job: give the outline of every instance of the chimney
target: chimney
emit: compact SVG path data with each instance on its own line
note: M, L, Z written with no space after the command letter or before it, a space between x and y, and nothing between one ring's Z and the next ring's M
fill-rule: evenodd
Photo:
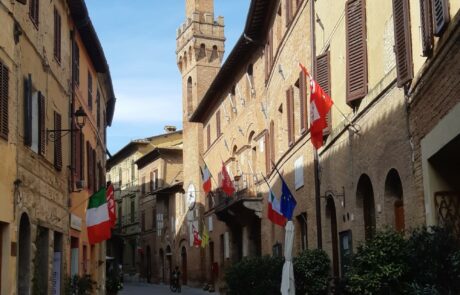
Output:
M166 125L164 128L165 132L167 133L171 133L176 131L176 126L174 126Z

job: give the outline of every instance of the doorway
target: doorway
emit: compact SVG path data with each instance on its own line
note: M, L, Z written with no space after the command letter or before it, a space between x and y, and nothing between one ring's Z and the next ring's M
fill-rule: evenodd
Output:
M339 266L338 243L337 219L336 214L336 209L334 201L332 196L329 196L327 200L326 209L326 218L328 218L330 223L331 246L332 250L333 273L336 278L340 277Z
M182 283L183 285L187 285L187 252L185 247L184 245L181 249L181 261Z
M149 283L151 282L152 270L152 263L151 250L150 246L147 246L146 254L147 258L147 270L146 268L147 282Z
M367 240L371 239L374 236L376 227L376 217L375 210L374 197L372 185L370 178L366 174L362 174L358 182L356 196L357 208L362 208L364 228L365 238Z
M17 282L18 294L29 294L30 290L30 259L31 237L31 233L29 217L26 213L23 213L20 220L19 230L18 251L18 280Z

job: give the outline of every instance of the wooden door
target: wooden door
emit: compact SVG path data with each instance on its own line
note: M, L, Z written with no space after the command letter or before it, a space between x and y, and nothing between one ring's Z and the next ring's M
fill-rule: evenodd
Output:
M394 205L395 225L395 230L399 232L403 232L405 228L404 208L403 203L402 201L396 201Z

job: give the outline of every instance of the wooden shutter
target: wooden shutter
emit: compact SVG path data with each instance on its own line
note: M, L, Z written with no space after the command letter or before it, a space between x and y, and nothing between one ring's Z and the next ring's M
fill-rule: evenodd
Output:
M54 11L54 56L59 63L61 60L61 18L55 6Z
M29 77L24 79L24 143L25 145L30 147L32 144L32 78L30 73L28 76Z
M74 147L75 153L75 161L74 165L75 169L75 173L77 181L82 180L82 175L81 171L82 171L81 167L82 159L82 143L81 145L82 139L82 131L78 131L76 134L75 139L75 149Z
M432 9L433 17L434 31L434 35L438 37L442 35L442 34L445 30L450 20L450 17L448 7L448 0L432 0Z
M353 105L355 101L362 99L366 95L368 90L367 85L367 58L366 35L366 23L365 0L347 0L345 12L346 20L346 53L347 95L347 103Z
M299 75L299 79L300 107L300 128L302 133L306 132L308 128L308 120L307 101L306 76L304 72L300 71Z
M289 147L290 145L291 147L294 143L294 120L293 116L294 112L293 95L293 88L291 85L286 92L287 120L288 140Z
M271 167L270 158L271 160L270 149L270 135L268 131L267 131L264 136L265 157L266 169L266 175L269 175L271 170L270 167Z
M410 21L409 0L393 0L393 13L394 27L395 49L396 58L397 80L398 87L403 87L407 83L413 79L412 60L411 38L410 29Z
M8 128L9 119L8 121L9 116L8 112L9 110L8 106L9 86L9 75L8 68L1 63L0 64L0 137L5 138L3 139L8 139L8 135L9 127Z
M43 156L46 156L46 110L45 97L41 94L43 93L39 92L38 99L38 103L39 131L39 154ZM56 132L55 134L55 138L61 137L60 136L60 132Z
M208 125L207 128L207 149L209 149L211 145L211 134L210 125Z
M75 40L73 47L73 81L75 85L79 85L79 49L78 45Z
M430 56L432 52L434 39L433 36L433 25L432 20L433 22L432 13L432 0L420 0L420 9L421 24L422 44L422 48L423 56Z
M316 65L315 76L317 82L326 93L330 96L331 94L331 81L330 58L330 52L328 51L321 55L316 58ZM332 121L331 115L331 111L329 111L326 118L327 127L323 131L323 136L326 136L330 134Z
M61 171L62 169L62 140L61 142L60 132L56 132L56 138L54 144L54 166L56 170ZM56 112L54 112L54 130L58 130L62 129L62 119L60 114Z
M217 139L221 134L221 124L220 115L220 111L219 109L216 113L216 123Z
M89 109L92 110L93 104L93 94L92 96L93 91L92 89L93 85L92 80L92 76L90 72L88 71L88 104Z
M39 0L30 0L29 9L29 16L32 21L36 27L38 26L39 22Z
M93 191L94 188L93 183L93 170L92 157L93 155L91 146L89 141L87 141L86 143L86 147L87 165L87 177L88 177L87 181L87 185L88 189L90 192Z
M286 11L285 16L286 24L285 24L287 28L289 26L292 18L292 7L291 0L285 0L286 4Z

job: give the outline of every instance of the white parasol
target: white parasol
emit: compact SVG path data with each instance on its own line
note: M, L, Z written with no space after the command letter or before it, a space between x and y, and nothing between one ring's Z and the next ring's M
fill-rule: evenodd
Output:
M295 294L295 283L293 266L292 259L292 250L294 238L294 225L292 221L288 221L285 227L285 248L284 250L285 262L283 266L282 276L281 291L281 295L290 295Z

